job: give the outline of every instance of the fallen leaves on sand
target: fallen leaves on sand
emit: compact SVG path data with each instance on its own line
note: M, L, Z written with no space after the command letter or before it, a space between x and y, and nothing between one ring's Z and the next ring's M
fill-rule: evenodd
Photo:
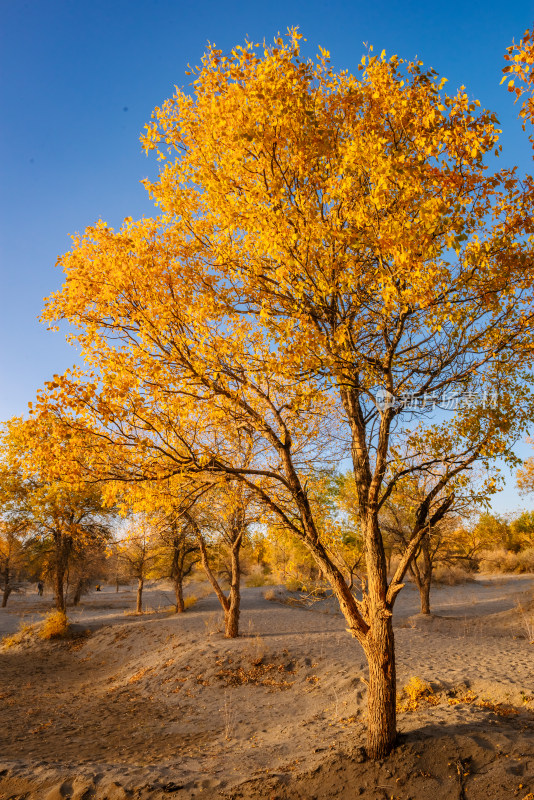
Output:
M216 677L223 681L225 686L237 686L245 684L267 686L281 690L288 689L293 685L294 681L289 681L278 676L285 674L295 674L297 670L292 664L260 663L251 665L247 667L241 665L234 667L223 667L220 660L216 662L222 668L216 673Z

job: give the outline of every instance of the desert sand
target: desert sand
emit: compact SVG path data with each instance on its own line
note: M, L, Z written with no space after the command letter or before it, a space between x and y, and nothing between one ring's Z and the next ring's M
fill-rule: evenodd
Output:
M429 620L418 615L418 592L409 584L399 596L395 616L398 686L401 707L407 706L401 689L416 676L432 689L416 708L399 711L399 745L390 758L376 763L365 761L366 664L361 647L345 632L345 623L330 598L304 608L299 595L275 588L273 601L265 598L266 588L243 589L240 639L226 640L221 631L221 614L215 597L205 596L183 615L170 614L171 588L160 584L145 591L146 614L133 616L134 587L91 592L70 615L75 636L68 641L46 642L32 637L13 647L0 647L0 800L93 800L221 798L268 800L342 798L413 800L534 800L534 576L478 577L476 582L433 588L433 615ZM31 593L11 596L8 607L0 610L0 637L17 630L21 621L36 622L52 607L51 595L39 598L32 586ZM201 595L204 587L192 585L189 590Z

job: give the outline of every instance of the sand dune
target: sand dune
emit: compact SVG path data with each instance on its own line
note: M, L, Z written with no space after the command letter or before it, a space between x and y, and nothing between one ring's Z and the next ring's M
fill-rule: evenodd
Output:
M361 751L365 736L366 666L361 647L346 634L344 621L329 599L309 609L266 600L263 589L244 589L240 637L237 641L223 638L216 599L206 596L183 616L160 610L171 602L166 587L153 588L146 593L146 602L157 612L131 617L123 613L133 606L133 590L95 592L71 615L77 631L90 633L68 642L50 643L35 640L0 651L0 798L35 800L118 800L124 798L330 798L494 799L524 798L534 791L534 648L527 636L534 578L524 576L435 589L432 602L439 615L426 621L417 614L417 592L410 587L401 594L395 619L399 691L415 675L432 686L431 701L399 714L400 746L392 757L379 764L365 762ZM28 622L39 618L51 598L16 597L0 615L0 633L14 631L23 615Z

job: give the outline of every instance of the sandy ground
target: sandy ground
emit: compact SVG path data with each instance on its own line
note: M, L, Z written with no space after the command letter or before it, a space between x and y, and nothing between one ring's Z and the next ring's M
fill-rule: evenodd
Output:
M167 612L173 596L168 587L153 587L145 591L146 615L133 616L134 590L92 592L70 616L79 637L66 642L31 641L0 650L0 800L146 800L205 798L276 800L339 798L414 800L534 800L534 646L532 642L534 575L479 579L459 586L434 588L432 599L435 616L428 620L418 616L418 592L409 584L398 598L395 620L399 692L414 675L429 683L434 693L416 709L399 712L399 746L390 758L378 763L366 762L361 748L365 741L366 665L361 647L345 632L345 623L330 599L308 608L265 600L263 588L244 589L239 640L226 640L221 633L221 616L215 597L205 597L182 616ZM33 593L11 596L8 608L0 610L0 636L18 629L20 621L33 622L51 608L51 596L38 597Z

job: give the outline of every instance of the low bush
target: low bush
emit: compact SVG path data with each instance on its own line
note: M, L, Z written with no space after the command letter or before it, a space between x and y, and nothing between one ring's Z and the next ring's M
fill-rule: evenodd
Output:
M527 548L516 553L501 548L489 551L482 551L480 559L480 571L492 573L534 573L534 548Z
M47 615L39 632L40 638L47 640L62 638L64 638L68 635L69 629L69 625L67 617L65 613L61 611L54 611Z

